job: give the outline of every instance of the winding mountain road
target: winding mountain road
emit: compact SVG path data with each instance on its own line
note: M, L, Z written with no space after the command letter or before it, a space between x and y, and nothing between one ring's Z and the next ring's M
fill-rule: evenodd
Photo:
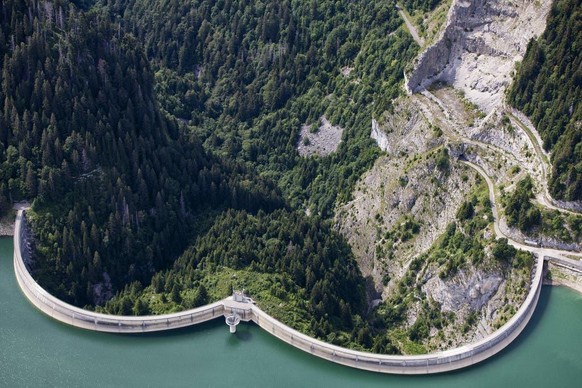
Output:
M453 109L449 109L446 103L428 90L424 90L418 95L413 95L425 115L430 121L439 120L444 134L452 141L460 142L498 153L508 158L514 159L519 166L517 158L506 150L494 145L470 138L464 135L462 129L458 123L463 120L456 116ZM497 238L507 238L509 244L518 249L534 253L560 264L582 271L582 253L564 250L533 246L514 240L504 233L500 225L500 214L495 185L490 177L482 167L469 161L462 162L475 170L485 179L489 189L491 203L494 220L494 231ZM547 208L569 214L580 215L575 212L555 206L549 198L546 179L549 166L548 158L534 133L513 113L509 118L518 122L517 127L524 131L530 139L542 166L542 177L538 182L542 195L538 195L538 203ZM579 260L572 259L571 257L579 258Z
M554 205L554 201L549 193L548 184L549 171L552 169L548 155L543 148L541 138L525 123L519 117L519 113L515 110L507 114L514 126L519 127L528 137L539 160L542 171L542 179L539 181L540 189L536 195L535 201L542 206L565 214L578 215L582 214L580 212L560 207Z
M448 138L454 141L473 145L485 149L493 150L498 153L515 160L519 166L520 163L515 156L506 150L495 145L470 138L464 135L461 127L457 123L460 119L456 117L452 110L448 108L446 103L440 99L433 93L427 90L423 90L420 95L425 97L424 101L417 97L417 99L424 113L431 112L427 115L434 117L434 109L429 105L433 104L438 107L443 116L439 118L445 122L441 128ZM541 168L542 176L536 182L539 189L536 195L535 202L548 209L571 215L582 215L582 213L578 211L557 206L549 193L547 182L551 167L548 156L541 145L541 140L518 116L517 112L509 113L510 121L527 135L533 147ZM573 202L572 207L577 205Z
M409 19L407 14L404 10L400 5L396 5L396 9L397 9L399 14L402 18L403 19L408 30L412 37L415 41L421 48L424 47L425 43L424 39L419 35L417 30L413 23Z
M461 161L465 164L477 171L485 180L488 186L491 205L494 220L494 229L496 238L506 238L510 245L518 249L534 253L545 257L549 260L553 260L562 264L566 264L582 271L582 261L569 258L566 255L582 258L582 253L555 249L531 246L514 240L503 232L500 227L499 222L500 218L497 206L498 203L494 185L491 179L480 166L468 161Z

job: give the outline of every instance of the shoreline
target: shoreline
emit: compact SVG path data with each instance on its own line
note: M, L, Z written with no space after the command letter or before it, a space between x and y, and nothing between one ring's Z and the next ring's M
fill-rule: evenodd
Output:
M7 217L3 219L0 219L0 236L3 237L10 237L14 236L14 229L15 225L13 220L13 218L11 222Z
M560 280L556 280L544 279L543 284L544 286L559 287L565 287L578 293L582 296L582 284Z
M65 303L44 290L31 276L21 253L21 246L27 243L21 237L22 224L26 222L23 210L19 210L15 223L14 250L14 270L19 287L28 300L42 312L61 322L77 327L94 331L124 333L136 333L167 330L191 325L220 317L239 316L241 320L254 322L263 329L289 345L323 359L354 368L376 372L405 375L442 373L467 367L480 362L496 354L510 344L523 330L528 323L535 309L540 293L543 274L544 257L540 255L536 264L536 272L532 280L532 285L525 300L513 317L500 328L479 341L452 349L435 353L419 355L391 355L370 353L341 347L307 336L273 318L252 303L237 301L234 296L212 304L181 312L156 316L116 316L91 312Z
M582 273L570 269L566 267L557 265L552 263L547 263L548 266L543 276L543 285L557 287L559 286L566 287L582 295Z

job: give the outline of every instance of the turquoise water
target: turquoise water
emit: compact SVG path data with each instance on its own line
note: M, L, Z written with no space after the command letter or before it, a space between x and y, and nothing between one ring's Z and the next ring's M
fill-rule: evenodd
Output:
M124 386L171 387L178 386L201 387L348 387L375 386L476 387L574 387L582 385L582 297L568 289L544 287L537 310L526 330L511 346L489 361L461 371L440 375L415 377L384 375L355 370L318 359L281 342L252 324L240 324L237 335L229 335L227 326L220 320L195 327L162 333L142 335L121 335L96 333L73 328L57 322L36 310L19 291L14 275L12 263L12 239L0 238L0 387L79 387Z

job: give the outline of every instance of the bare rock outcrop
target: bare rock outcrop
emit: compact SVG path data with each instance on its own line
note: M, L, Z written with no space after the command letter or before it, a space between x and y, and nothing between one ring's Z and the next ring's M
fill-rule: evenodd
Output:
M403 275L413 257L428 249L454 218L456 211L474 184L474 174L469 174L466 166L451 162L450 167L445 173L436 167L435 155L444 144L444 138L431 128L430 117L426 117L418 105L407 97L394 102L393 112L382 117L381 125L374 119L372 129L372 136L387 154L379 158L371 170L362 177L353 195L353 200L337 209L336 220L340 231L350 243L364 275L373 278L376 289L387 295L392 283L386 289L382 285L382 279L388 272L395 280ZM399 227L405 218L410 221L417 218L422 224L415 237L404 243L390 248L390 255L396 259L387 260L376 247L382 245L382 234Z
M103 281L99 283L92 285L92 293L93 303L96 305L103 305L114 296L113 290L113 286L109 274L103 271L102 276Z
M390 154L407 154L422 153L442 143L442 139L434 138L431 134L431 118L420 111L419 107L407 98L403 98L395 101L393 105L393 110L391 114L386 114L381 117L381 126L376 119L372 120L371 138L375 140L380 148L384 151Z
M423 287L423 291L431 298L440 303L443 311L457 312L460 306L466 306L471 310L479 311L483 308L497 291L504 278L499 273L493 272L488 272L482 273L474 271L460 271L460 273L452 279L448 281L442 280L437 276L431 277Z
M371 138L375 140L381 150L382 149L383 151L387 151L389 147L389 143L388 138L384 132L380 127L376 119L372 119L372 123Z
M530 39L539 35L545 30L546 18L552 2L548 0L535 1L523 0L506 1L502 0L454 0L448 15L448 20L439 40L431 46L420 56L414 69L408 78L407 89L412 92L422 91L437 81L444 82L464 91L469 99L488 113L502 100L505 88L511 81L511 74L517 61L522 59Z
M582 243L575 241L567 242L542 234L537 233L532 236L532 234L525 234L516 228L508 226L505 218L502 218L500 222L500 228L503 234L516 241L527 241L525 240L536 241L542 247L562 250L566 251L579 252L582 250Z
M14 220L12 219L7 219L9 218L0 220L0 236L13 236L14 232Z
M436 171L433 161L420 161L405 172L384 157L379 159L375 166L367 173L354 194L354 199L339 209L337 218L341 233L345 236L352 247L364 276L372 276L378 290L383 290L384 296L389 293L390 289L405 272L412 258L428 249L445 230L447 225L453 220L458 209L474 183L472 177L464 182L462 175L467 168L459 164L452 165L449 174L442 174ZM384 242L382 237L385 233L400 228L402 223L419 221L420 228L411 239L383 250ZM382 279L387 273L394 281L384 290L382 284Z
M498 186L508 189L528 173L539 181L546 174L539 162L530 135L519 128L508 108L502 104L505 88L509 85L516 61L522 58L529 40L543 32L551 1L453 0L446 25L437 41L420 56L412 73L404 78L409 95L394 102L391 110L372 122L371 136L385 153L362 178L353 194L353 200L337 209L336 218L338 228L350 244L364 276L369 277L384 299L398 298L404 283L416 285L415 295L408 302L405 326L410 327L422 315L427 303L435 303L446 316L450 324L440 330L433 329L424 344L432 349L443 349L483 338L509 319L520 306L527 291L530 268L514 268L495 262L489 245L484 248L484 262L464 265L456 272L450 273L447 266L452 258L421 255L435 245L450 224L456 221L457 210L470 195L484 196L483 191L474 191L479 175L455 159L465 158L482 167ZM446 169L442 169L443 149L448 150L449 160ZM493 230L483 229L483 239L491 239ZM481 217L488 221L489 214Z
M343 132L343 128L331 124L324 115L320 119L319 124L315 131L312 131L314 124L310 125L304 125L301 127L300 138L297 145L297 150L301 156L306 157L317 155L320 156L326 156L336 151L341 141Z

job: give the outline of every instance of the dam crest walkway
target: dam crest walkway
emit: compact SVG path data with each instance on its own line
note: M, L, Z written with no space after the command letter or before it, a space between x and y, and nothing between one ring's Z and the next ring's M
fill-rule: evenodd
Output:
M27 249L27 234L23 232L26 222L24 210L20 209L16 217L14 240L14 268L18 284L31 303L44 313L61 322L80 328L95 331L115 333L140 333L169 330L193 325L214 319L226 317L236 314L243 321L252 321L271 334L292 346L327 360L355 368L377 372L397 374L427 374L451 371L475 364L496 354L512 342L527 325L535 309L539 296L542 283L544 256L539 254L533 273L530 290L523 304L517 312L504 326L477 342L445 351L430 354L401 356L370 353L339 347L308 336L295 330L272 317L250 301L236 302L232 296L204 306L176 313L152 316L119 316L96 313L67 304L44 290L32 277L23 258L23 250Z

